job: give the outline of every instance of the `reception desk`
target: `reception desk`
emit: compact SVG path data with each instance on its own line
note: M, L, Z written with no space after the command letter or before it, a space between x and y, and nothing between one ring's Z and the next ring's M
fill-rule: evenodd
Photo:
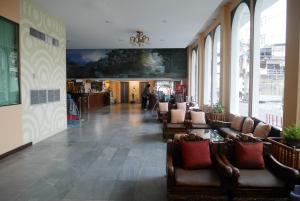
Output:
M89 108L101 108L110 104L110 98L109 93L105 93L107 92L103 93L90 93L88 97L89 101Z
M109 93L105 92L100 92L102 93L80 93L72 94L78 107L80 110L81 111L86 111L90 109L99 109L110 104L110 97Z

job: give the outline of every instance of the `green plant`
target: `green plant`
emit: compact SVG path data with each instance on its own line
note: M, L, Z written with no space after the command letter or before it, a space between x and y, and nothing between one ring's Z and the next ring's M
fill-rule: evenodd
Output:
M293 124L294 125L289 126L285 128L284 129L283 133L285 138L289 140L300 140L300 128Z
M215 106L214 104L212 108L214 113L223 113L224 111L224 105L223 107L222 103L219 102L215 104Z

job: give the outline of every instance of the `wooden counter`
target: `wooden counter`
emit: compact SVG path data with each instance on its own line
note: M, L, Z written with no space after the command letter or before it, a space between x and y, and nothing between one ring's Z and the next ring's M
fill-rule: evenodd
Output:
M89 101L89 107L90 109L97 108L97 109L101 108L110 104L110 98L109 93L90 93L88 97Z
M99 109L110 104L110 97L109 93L105 92L100 92L102 93L80 93L72 94L78 107L80 110L81 111L86 111L89 109Z

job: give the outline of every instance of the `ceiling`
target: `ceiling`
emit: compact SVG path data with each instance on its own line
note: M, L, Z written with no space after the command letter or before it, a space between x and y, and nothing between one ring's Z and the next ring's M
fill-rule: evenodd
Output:
M217 7L221 4L222 0L50 0L33 0L33 1L66 24L67 34L67 48L72 49L104 49L127 48L136 48L129 43L129 37L135 34L136 29L144 31L146 35L150 37L150 44L144 48L186 48L210 18Z

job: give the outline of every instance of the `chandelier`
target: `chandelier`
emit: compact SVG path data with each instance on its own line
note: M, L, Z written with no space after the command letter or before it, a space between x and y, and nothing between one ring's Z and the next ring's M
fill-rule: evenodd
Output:
M136 35L135 36L131 36L130 39L130 43L133 45L138 45L140 47L146 44L149 44L149 37L145 35L144 35L143 31L136 31Z

